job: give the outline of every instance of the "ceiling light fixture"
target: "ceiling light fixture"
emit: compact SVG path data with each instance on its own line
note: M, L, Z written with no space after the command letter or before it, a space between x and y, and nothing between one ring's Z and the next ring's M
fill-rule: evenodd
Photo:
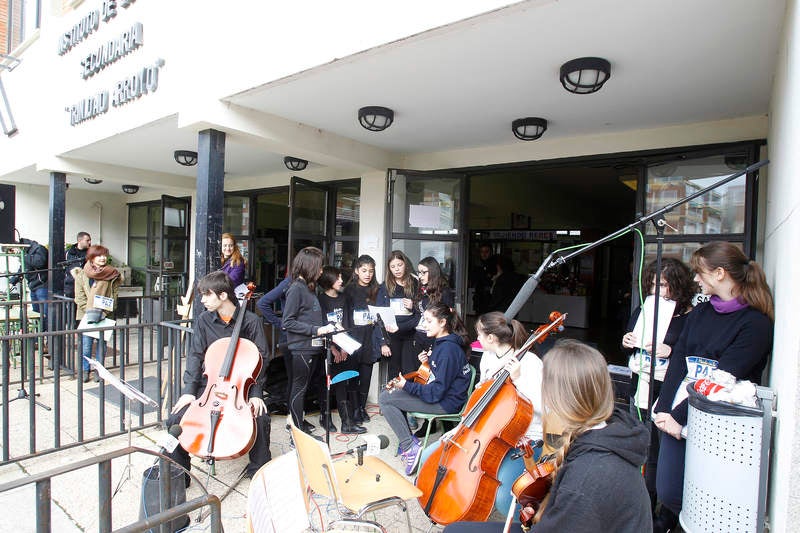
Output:
M84 181L89 184L95 185L99 184L103 182L103 180L94 178L84 177Z
M283 160L287 169L294 171L300 171L305 170L308 164L308 161L303 159L287 156Z
M386 129L391 126L394 120L394 111L388 108L379 106L367 106L358 109L358 119L361 126L370 131L378 132Z
M126 184L121 187L123 192L127 194L136 194L139 190L140 187L137 185Z
M198 160L198 156L197 152L193 151L185 150L175 150L174 153L174 158L177 163L183 166L192 166L196 165Z
M546 119L537 117L527 117L514 120L512 123L512 131L517 138L524 141L530 141L540 138L547 129L548 123Z
M594 57L584 57L571 60L562 65L560 71L560 80L563 87L568 91L575 94L589 94L598 91L610 77L611 71L611 67L610 62L602 58Z

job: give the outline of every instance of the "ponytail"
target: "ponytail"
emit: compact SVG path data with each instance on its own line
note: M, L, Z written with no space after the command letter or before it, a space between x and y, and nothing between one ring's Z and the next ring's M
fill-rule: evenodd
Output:
M486 335L491 334L495 335L501 345L510 344L514 350L518 349L524 344L528 337L528 332L520 322L514 319L508 320L502 312L494 311L481 315L478 319L476 326Z
M760 311L774 321L774 309L772 296L766 281L766 277L761 267L755 261L751 260L744 266L744 281L739 288L741 298L747 302L752 307Z
M445 327L448 333L458 335L462 340L462 347L465 352L470 343L466 328L463 321L455 309L451 308L442 302L438 302L429 306L425 312L430 312L433 317L438 320L445 319Z

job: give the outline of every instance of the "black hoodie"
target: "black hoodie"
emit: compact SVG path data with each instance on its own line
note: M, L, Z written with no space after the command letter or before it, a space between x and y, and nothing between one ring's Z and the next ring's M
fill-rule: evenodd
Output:
M646 458L649 436L647 428L622 410L616 409L606 427L588 431L577 438L570 447L565 460L558 472L550 493L550 500L541 520L533 529L534 533L555 532L568 532L572 533L606 531L639 533L652 531L650 501L640 469Z

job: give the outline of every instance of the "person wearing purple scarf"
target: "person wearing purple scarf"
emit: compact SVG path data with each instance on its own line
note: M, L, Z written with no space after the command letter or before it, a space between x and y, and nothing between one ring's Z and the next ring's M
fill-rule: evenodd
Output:
M661 434L656 484L658 498L662 505L659 514L654 521L654 532L673 529L682 506L686 429L688 408L686 386L699 378L707 377L714 368L724 370L737 378L759 383L772 348L773 334L773 300L762 269L757 263L749 259L737 246L726 242L710 242L693 253L691 264L698 284L703 294L710 297L709 301L701 303L689 314L679 339L672 352L671 362L666 374L660 395L654 407L654 421Z
M234 287L241 285L244 281L245 275L246 264L233 235L229 233L223 233L221 240L221 259L222 265L220 269L228 275L232 282Z

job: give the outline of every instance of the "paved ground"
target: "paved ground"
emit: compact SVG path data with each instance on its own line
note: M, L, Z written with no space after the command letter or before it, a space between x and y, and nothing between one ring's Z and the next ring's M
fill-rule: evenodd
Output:
M84 531L96 531L98 526L97 493L97 466L92 466L52 479L52 517L53 531L61 532ZM153 456L139 453L130 456L130 470L127 456L112 461L112 486L116 490L112 500L113 524L115 529L131 523L138 519L142 491L142 473L153 461ZM0 466L0 484L50 470L63 465L123 448L129 444L127 434L97 442ZM10 492L0 494L0 509L7 510L0 517L0 531L35 532L35 487L30 485ZM215 471L197 459L193 460L193 471L203 482L209 492L221 496L236 479L247 463L247 456L234 460L217 462ZM246 502L250 479L243 479L222 502L223 525L227 532L246 531ZM398 443L383 418L377 414L377 406L372 405L369 410L376 415L367 425L371 434L382 434L390 437L390 446L379 454L381 458L399 471L402 467L399 458L393 455ZM288 433L285 428L286 420L284 416L273 416L271 442L272 455L276 457L290 450ZM156 451L156 443L165 431L158 427L132 432L132 445ZM380 511L372 518L384 525L390 531L405 531L405 520L400 512L388 509ZM425 532L431 530L431 523L424 515L415 499L410 506L414 531ZM355 445L356 437L332 434L331 447L333 453L343 451ZM107 406L107 416L114 423L118 422L119 412L115 405ZM188 499L201 495L203 488L194 482L187 492ZM193 525L189 531L209 530L207 522ZM12 416L16 409L28 409L27 402L15 402L12 406ZM61 386L68 388L76 386L74 380L65 380ZM42 412L38 420L46 420L47 414ZM317 425L317 416L308 418ZM17 427L17 438L22 437Z

